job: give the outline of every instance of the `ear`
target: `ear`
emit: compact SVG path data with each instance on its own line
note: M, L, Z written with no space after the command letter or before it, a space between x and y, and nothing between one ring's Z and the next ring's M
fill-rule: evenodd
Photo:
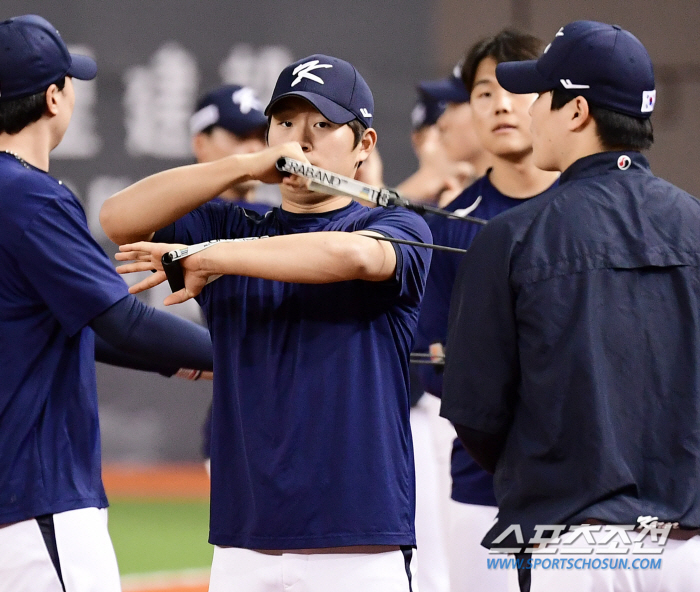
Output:
M51 84L48 88L46 92L46 109L47 113L51 116L56 116L59 111L59 102L60 98L58 96L61 91L56 84Z
M366 160L374 149L377 142L377 133L373 128L369 128L364 131L362 138L357 147L358 151L358 164Z
M586 127L592 120L589 109L589 105L586 99L582 96L578 96L566 105L569 109L569 116L568 124L569 130L575 132L580 131Z
M206 162L206 138L205 134L201 133L196 133L192 138L192 148L195 159L199 162Z

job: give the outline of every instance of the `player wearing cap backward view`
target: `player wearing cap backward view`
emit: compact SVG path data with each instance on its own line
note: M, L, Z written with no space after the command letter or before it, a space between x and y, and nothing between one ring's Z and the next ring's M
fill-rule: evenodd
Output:
M3 272L0 284L0 574L0 592L115 592L121 589L117 565L107 529L107 501L102 483L95 369L96 350L104 361L171 374L180 366L211 371L213 349L206 329L143 305L132 295L88 230L84 211L75 196L59 181L49 175L49 152L60 143L71 118L75 98L72 77L88 80L96 76L96 63L90 58L70 54L55 28L41 17L29 15L0 22L0 266Z
M414 473L409 422L408 361L430 256L429 249L376 241L371 234L431 243L430 231L420 217L401 209L367 208L344 197L311 193L299 178L284 178L274 169L279 156L292 157L350 177L373 150L377 134L371 126L374 106L370 88L351 64L336 58L315 54L286 67L280 75L267 111L269 118L268 149L251 155L234 155L215 162L168 170L143 180L108 199L100 216L107 235L123 245L120 260L139 259L121 269L125 272L160 266L160 257L177 243L197 244L208 239L270 236L261 240L219 244L183 260L186 288L170 296L168 303L196 297L204 309L212 333L216 368L213 407L210 542L215 545L210 590L266 591L294 588L307 591L410 590L410 562L414 537ZM224 188L246 178L281 184L283 204L262 218L249 218L235 205L208 202ZM139 291L166 279L161 271L131 289ZM205 287L208 277L224 273L223 277ZM126 244L139 239L161 241Z
M501 86L513 93L540 93L530 110L534 161L539 168L562 172L558 187L494 218L476 237L459 270L451 306L442 413L455 423L459 436L474 458L494 474L499 517L482 544L512 549L531 546L562 531L557 525L579 525L562 535L556 546L521 555L523 569L540 559L540 568L520 570L521 591L700 590L700 303L700 201L652 174L642 151L654 141L650 118L656 98L652 63L642 43L620 27L581 20L562 27L539 60L498 64L496 75ZM657 569L646 569L653 558Z

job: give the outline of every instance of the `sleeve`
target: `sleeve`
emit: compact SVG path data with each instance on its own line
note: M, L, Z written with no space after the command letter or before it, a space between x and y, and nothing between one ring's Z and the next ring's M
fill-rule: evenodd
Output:
M511 288L509 277L511 240L506 226L492 222L479 233L459 267L450 305L441 415L455 423L484 433L501 434L509 428L513 413L520 374L515 316L515 296Z
M393 243L397 260L395 277L389 281L395 288L395 295L416 304L421 302L432 254L432 249L426 247L405 245ZM432 235L428 226L423 218L412 212L403 209L393 208L380 211L376 219L372 220L363 230L370 230L391 238L413 241L432 245Z
M213 354L210 335L206 328L171 314L160 311L142 304L134 295L128 295L91 321L91 327L108 345L124 354L129 358L140 359L142 364L141 368L167 373L170 368L176 368L173 372L182 367L200 370L213 370Z
M91 320L128 294L128 287L115 270L105 253L90 234L83 209L75 197L70 194L64 197L51 198L45 206L37 212L24 232L16 257L23 273L36 290L68 335L74 336Z
M445 346L447 341L447 332L450 297L454 283L457 269L464 255L438 251L434 251L426 284L415 340L414 351L427 353L431 344L439 343ZM463 248L468 246L471 241L471 224L442 218L434 218L429 225L435 244ZM443 380L443 366L426 365L418 366L416 371L425 390L438 397L442 396Z
M164 365L156 363L152 360L145 360L140 357L131 355L126 353L122 350L114 347L97 334L95 334L95 361L114 366L131 369L158 373L164 376L169 377L173 375L179 370L179 366L175 365L171 362Z

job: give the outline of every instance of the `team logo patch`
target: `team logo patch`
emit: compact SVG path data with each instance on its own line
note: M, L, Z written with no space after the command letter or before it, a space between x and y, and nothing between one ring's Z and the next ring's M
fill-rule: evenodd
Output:
M242 114L247 115L251 110L262 111L262 105L255 94L254 90L248 87L244 87L232 93L232 100L234 104L238 105Z
M315 70L325 68L332 68L333 66L329 64L320 64L318 60L314 60L298 65L292 72L296 76L295 80L291 83L291 87L293 87L299 83L303 79L308 79L323 85L324 81L317 75L310 73Z
M643 91L642 104L641 108L641 112L644 113L652 112L654 109L656 98L656 90L649 91Z
M366 118L372 118L372 114L365 108L361 108L360 111L361 115Z
M590 87L589 85L573 83L570 79L560 79L560 82L564 88L568 90L581 89L589 89Z
M617 165L620 170L628 170L631 165L631 158L626 155L621 155L618 159L617 161Z

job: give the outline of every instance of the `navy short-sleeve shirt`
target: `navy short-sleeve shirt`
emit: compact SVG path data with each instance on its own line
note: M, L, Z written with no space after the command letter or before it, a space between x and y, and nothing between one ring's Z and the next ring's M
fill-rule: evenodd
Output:
M519 525L527 542L537 524L579 524L587 518L615 524L635 524L639 516L653 516L688 527L700 527L700 218L700 201L652 174L645 158L638 153L607 152L580 159L562 174L559 187L495 218L479 233L459 268L451 305L442 413L453 422L484 433L506 435L505 446L497 463L494 483L499 509L498 521L483 541L488 546L511 525ZM512 537L502 544L512 547Z
M458 268L463 256L455 253L436 251L432 259L416 335L415 350L425 352L433 342L447 345L448 314L451 294ZM493 490L493 477L477 465L456 438L451 455L452 499L464 503L496 506ZM502 193L492 184L488 172L463 191L446 209L464 215L469 215L485 220L490 220L502 212L524 203L526 199L513 198ZM429 225L435 244L468 249L482 226L469 222L435 216L430 219ZM425 391L440 397L442 393L442 368L421 364L417 369Z
M94 355L94 335L86 324L128 294L127 286L114 269L106 255L90 235L82 206L68 189L46 173L20 162L8 154L0 154L0 267L3 276L0 285L0 468L0 525L47 514L85 507L105 507L107 503L102 485Z
M397 265L395 278L384 282L349 281L318 285L287 283L240 276L225 276L206 286L198 298L208 321L214 349L215 367L211 452L212 472L210 543L256 549L316 548L355 545L414 545L414 471L409 419L408 363L431 254L428 248L396 245ZM211 239L285 235L303 232L372 230L390 237L432 243L428 227L421 217L402 209L371 209L354 203L326 214L293 214L276 207L264 217L223 202L206 204L156 234L153 241L192 244Z

